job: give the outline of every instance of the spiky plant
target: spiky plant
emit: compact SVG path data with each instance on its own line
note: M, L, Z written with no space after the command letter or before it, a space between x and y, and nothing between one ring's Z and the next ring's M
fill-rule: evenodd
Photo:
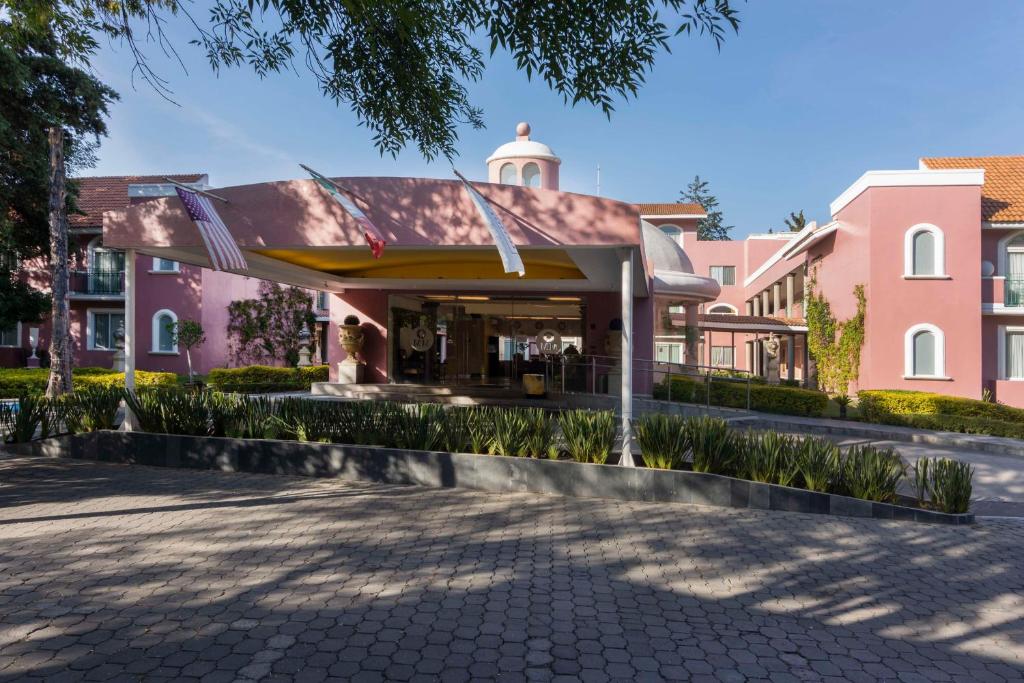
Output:
M465 409L467 417L468 443L470 452L478 454L488 454L494 452L494 426L493 417L494 409L488 407L478 406Z
M528 424L528 430L526 442L526 455L534 458L547 457L550 453L554 440L555 424L548 412L540 408L527 408L525 412L525 417Z
M494 450L496 455L515 456L524 456L529 455L530 433L532 426L528 411L524 409L498 409L493 413L494 435Z
M838 446L827 439L820 437L805 437L799 445L798 454L799 468L804 487L811 491L824 492L834 492L840 488L842 472L840 450Z
M647 467L659 469L678 469L684 464L689 445L685 418L660 414L645 414L636 421L634 426L643 461Z
M559 416L558 421L566 451L572 459L578 462L587 462L603 464L607 461L614 447L616 435L615 415L613 411L594 411L582 409L563 411Z
M915 487L918 493L919 502L924 503L926 496L932 507L946 513L957 514L968 512L973 488L972 484L974 468L968 463L945 458L934 459L921 457L915 464Z
M855 445L847 449L843 462L843 485L845 492L854 497L879 502L893 502L896 498L898 486L906 474L906 465L896 451L891 448L882 449L869 445Z
M49 425L50 407L49 402L44 396L33 394L24 394L16 403L12 402L3 403L0 413L5 439L9 443L26 443L35 438L37 431L41 431L42 439L49 435Z
M77 433L116 429L117 417L124 394L123 389L116 387L107 387L93 386L80 389L63 397L64 419L69 432Z
M686 424L687 434L691 452L692 469L696 472L720 474L732 474L735 468L736 454L736 442L726 422L722 419L705 416L688 418Z

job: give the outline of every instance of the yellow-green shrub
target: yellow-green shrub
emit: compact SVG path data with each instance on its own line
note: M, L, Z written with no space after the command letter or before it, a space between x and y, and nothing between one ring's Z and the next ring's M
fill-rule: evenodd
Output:
M328 382L329 369L327 365L313 366L300 368L253 365L239 368L217 368L210 371L207 376L207 381L212 388L222 391L231 392L257 393L308 390L312 382Z
M858 393L860 412L865 419L876 421L887 415L935 415L954 416L1005 421L1024 421L1024 410L996 403L966 398L919 391L899 390L863 390Z
M12 398L27 394L45 393L50 369L42 368L0 368L0 398ZM73 385L75 389L94 386L105 387L124 387L124 373L118 373L106 368L85 367L73 369ZM136 371L136 386L175 386L178 378L174 373L162 372Z

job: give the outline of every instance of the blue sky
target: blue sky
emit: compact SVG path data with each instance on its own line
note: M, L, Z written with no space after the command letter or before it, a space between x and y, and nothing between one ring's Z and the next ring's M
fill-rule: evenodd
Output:
M602 166L602 195L635 202L674 201L695 173L710 181L735 237L779 227L790 210L804 209L809 219L828 220L828 203L867 169L916 168L918 156L1024 153L1024 83L1020 32L1024 24L1024 2L1013 0L970 2L947 0L830 0L753 0L740 6L743 25L718 53L710 40L680 36L660 59L637 99L620 103L610 121L589 107L568 108L541 83L530 82L501 54L491 61L483 81L470 86L473 102L485 110L486 130L462 129L457 168L470 177L485 178L484 160L495 147L512 138L516 121L529 120L534 138L549 144L562 159L562 190L594 193L597 165ZM169 29L187 66L187 73L150 46L154 66L170 83L179 106L167 102L143 84L131 85L128 50L108 45L94 62L96 74L120 91L95 175L204 171L216 187L302 176L298 161L332 175L399 175L451 177L447 162L425 163L413 148L394 159L380 156L351 113L323 98L299 62L296 72L260 79L245 69L212 74L199 49L187 44L188 29L183 20L172 20ZM191 13L205 18L205 0L198 0Z

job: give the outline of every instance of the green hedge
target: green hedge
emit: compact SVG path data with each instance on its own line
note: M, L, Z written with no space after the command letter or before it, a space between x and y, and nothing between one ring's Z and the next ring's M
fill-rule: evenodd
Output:
M882 415L870 421L878 423L932 430L1024 439L1024 423L1006 421L982 417L934 414L922 414Z
M919 391L899 390L864 390L858 392L859 406L862 416L869 421L878 421L888 415L937 415L984 419L1011 422L1024 420L1024 409L1015 408L997 403Z
M819 416L824 413L828 400L826 393L801 388L751 383L750 388L750 409L764 412L803 416ZM724 407L747 408L747 385L745 381L712 380L711 385L710 405ZM707 385L704 379L695 379L687 377L674 377L672 381L671 400L683 402L707 404ZM654 398L664 400L669 398L667 381L653 387Z
M211 370L207 376L207 382L214 389L227 392L260 393L309 390L312 382L326 382L329 378L329 367L324 365L296 368L253 365L239 368L218 368Z
M0 398L13 398L26 394L44 393L49 377L49 368L0 368ZM124 373L118 373L106 368L85 367L73 369L73 385L75 389L97 386L102 387L124 386ZM177 374L165 372L136 371L136 386L175 386L177 382Z

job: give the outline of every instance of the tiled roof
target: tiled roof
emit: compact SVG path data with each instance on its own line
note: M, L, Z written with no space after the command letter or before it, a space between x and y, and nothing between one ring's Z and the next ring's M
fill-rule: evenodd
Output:
M73 214L69 216L69 225L73 227L102 226L102 212L124 208L129 205L128 186L135 184L161 184L166 182L165 176L182 183L196 183L206 174L191 173L193 174L176 174L140 176L103 176L75 178L79 191L77 205L85 215Z
M706 211L700 204L692 203L643 203L635 205L642 216L664 216L683 215L706 216Z
M930 169L949 169L980 168L985 170L984 184L982 190L982 220L992 222L1024 222L1024 155L1007 156L967 157L944 157L922 158L922 163Z

